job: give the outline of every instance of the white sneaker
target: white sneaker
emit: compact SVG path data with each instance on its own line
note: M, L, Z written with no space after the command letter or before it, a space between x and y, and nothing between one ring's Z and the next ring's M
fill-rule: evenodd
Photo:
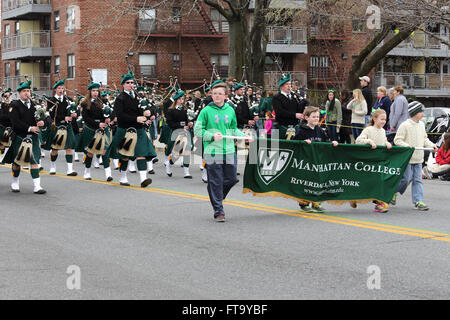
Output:
M184 178L187 179L192 179L192 175L191 177L189 170L189 167L183 167L184 171Z
M55 175L56 173L56 163L54 162L50 162L50 172L49 170L50 175Z
M20 178L13 178L13 182L11 184L11 191L15 193L16 193L20 192L19 179Z
M34 188L33 192L36 194L45 194L46 192L40 185L40 178L35 178L34 180L33 178Z
M428 170L427 166L424 166L422 171L424 175L425 179L430 179L431 181L432 177L432 173Z
M169 161L166 161L164 164L166 168L166 173L170 178L172 175L171 166Z
M92 180L90 170L90 168L85 168L84 174L83 176L85 180Z
M205 183L209 182L208 181L207 175L207 171L205 168L202 172L202 181Z
M105 173L106 181L110 182L111 180L112 182L113 178L111 172L111 167L107 167L109 168L105 168Z

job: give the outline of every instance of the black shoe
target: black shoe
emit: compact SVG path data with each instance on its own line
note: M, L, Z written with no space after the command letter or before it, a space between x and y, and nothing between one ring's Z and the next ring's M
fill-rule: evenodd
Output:
M120 182L120 185L123 186L131 186L129 185L131 184L127 183Z
M45 194L46 192L46 190L42 189L39 190L33 193L38 194Z
M40 167L39 170L40 171L44 170L44 167Z
M202 180L204 183L208 183L208 181L203 179Z
M194 178L190 175L188 175L183 177L186 179L192 179Z
M226 220L224 214L220 214L218 215L214 218L216 222L226 222Z
M128 171L131 173L136 173L138 171L135 170L133 171Z
M68 176L77 176L77 172L72 172L68 174L66 175Z
M240 175L239 171L238 173L237 171L237 175Z
M20 191L20 189L11 189L11 192L15 193L19 193Z
M119 170L119 167L115 168L113 169L115 170Z
M154 170L150 170L149 172L148 170L148 174L155 174Z
M48 174L52 175L56 175L56 172L51 172Z
M154 163L158 162L160 160L157 158L153 158L152 161Z
M90 177L88 178L83 178L86 180L92 180L92 178Z
M113 179L113 177L109 177L105 180L108 182L111 182Z
M144 188L151 184L152 183L152 179L148 178L142 182L141 183L141 187Z

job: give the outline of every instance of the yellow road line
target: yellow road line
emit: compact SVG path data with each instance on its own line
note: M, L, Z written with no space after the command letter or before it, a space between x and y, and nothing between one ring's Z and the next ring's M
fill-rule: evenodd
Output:
M443 241L450 242L450 234L436 232L432 231L409 228L372 222L332 216L322 214L306 213L300 213L295 210L282 208L261 204L257 204L228 199L223 202L230 205L259 211L276 213L314 220L334 223L344 225L393 233ZM142 188L138 186L122 186L118 183L114 182L107 182L99 179L87 180L77 176L73 177L60 174L56 174L55 176L68 179L88 182L125 188L135 190L151 192L171 196L173 196L209 202L209 197L207 196L183 192L152 187ZM48 172L42 171L41 174L49 175Z

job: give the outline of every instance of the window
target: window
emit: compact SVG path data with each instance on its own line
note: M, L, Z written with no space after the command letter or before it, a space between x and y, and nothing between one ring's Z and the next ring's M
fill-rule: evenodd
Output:
M56 75L59 71L60 73L60 56L55 56L54 61L54 72Z
M44 62L44 66L43 73L46 74L50 74L51 72L51 59L45 59Z
M173 54L173 68L175 69L179 69L180 67L180 58L179 54Z
M329 74L330 70L329 65L329 57L327 56L311 56L310 59L310 77L313 79L318 79L329 78Z
M181 19L181 8L179 7L173 7L173 23L180 23Z
M4 67L5 73L5 77L9 77L10 75L10 63L8 62L6 63L5 64L5 69Z
M15 76L21 75L20 74L20 61L16 61L18 62L15 62Z
M5 36L9 36L10 34L10 25L8 24L7 23L4 27L4 34Z
M353 19L352 22L352 32L355 33L364 33L366 30L366 22L365 20Z
M212 65L214 63L216 67L216 70L222 78L228 76L228 71L229 59L228 55L211 55L210 57L210 61Z
M60 15L59 11L55 11L54 14L54 29L55 31L59 31L60 25Z
M67 77L70 78L75 78L75 56L74 54L70 54L68 55L67 56Z
M146 77L152 78L156 78L156 54L140 54L139 57L139 64L141 76Z
M18 21L16 22L15 23L15 33L16 35L20 33L20 22Z
M215 9L211 9L211 19L216 32L221 33L228 33L229 31L229 27L228 22L225 17L224 17Z
M154 9L143 9L139 11L139 30L142 32L152 32L156 30L156 10Z
M67 23L66 30L65 28L66 33L73 33L75 28L75 7L68 7L67 10Z

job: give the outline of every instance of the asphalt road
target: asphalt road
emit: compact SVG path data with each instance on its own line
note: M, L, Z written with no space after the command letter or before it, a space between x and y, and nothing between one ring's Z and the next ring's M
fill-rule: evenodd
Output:
M398 204L385 214L374 213L372 203L354 208L324 204L328 211L323 215L298 214L296 201L279 198L261 198L242 193L242 180L231 192L225 208L228 222L215 223L198 164L190 167L194 180L183 179L183 169L175 166L173 178L166 177L160 152L152 185L145 189L140 189L138 174L129 174L129 181L136 186L122 187L117 184L118 172L113 170L115 180L111 183L105 183L103 169L92 169L93 181L83 181L81 163L74 164L79 177L66 177L63 155L58 158L57 176L50 176L43 171L41 184L48 192L44 195L34 195L30 174L21 172L21 193L10 193L10 168L0 167L0 299L384 299L450 299L450 216L448 207L450 183L437 180L425 181L425 200L432 209L426 213L412 209L410 190L398 200ZM80 289L69 289L71 281L78 275ZM372 279L374 267L379 273L379 281ZM50 168L46 157L43 161L45 169ZM368 283L380 284L369 290Z

